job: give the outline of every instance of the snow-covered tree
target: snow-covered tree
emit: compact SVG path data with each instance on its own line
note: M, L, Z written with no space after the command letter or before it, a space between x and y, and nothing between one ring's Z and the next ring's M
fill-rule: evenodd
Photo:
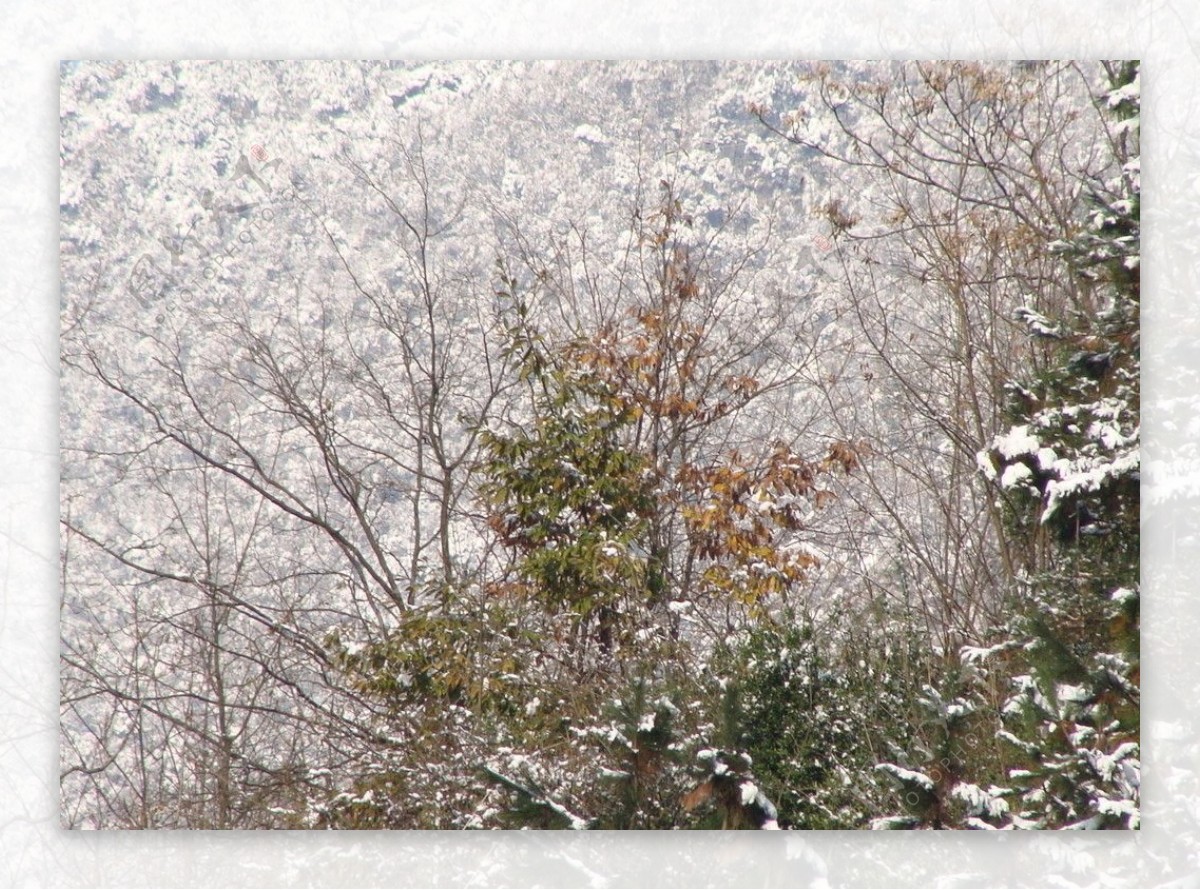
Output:
M906 684L916 670L903 662L921 656L915 640L898 639L869 626L849 628L843 623L852 617L844 613L826 614L820 622L788 612L751 629L735 649L726 668L725 744L751 758L758 784L775 804L781 826L799 829L837 829L865 827L886 798L872 775L875 763L883 753L906 746L913 735ZM879 616L857 616L865 625Z
M765 125L795 148L795 162L822 186L811 212L821 221L825 240L816 300L828 317L810 382L829 407L820 422L842 439L865 440L874 454L844 502L855 507L830 553L841 572L836 585L859 583L895 611L907 611L943 653L976 641L978 630L1004 615L1004 592L1021 563L1023 542L1012 540L990 487L976 472L976 454L1007 426L1005 383L1042 359L1008 317L1018 306L1056 315L1077 301L1077 280L1048 246L1071 236L1085 183L1107 167L1102 116L1091 107L1086 69L1071 63L906 62L877 65L844 62L807 66L791 95L753 108Z
M1100 99L1112 117L1109 135L1114 165L1105 179L1094 184L1087 221L1078 235L1056 247L1082 281L1082 302L1054 331L1051 360L1041 376L1013 383L1015 425L995 442L982 465L1004 491L1009 515L1037 557L1020 581L1012 640L1017 649L1008 671L1021 666L1004 713L1020 766L1010 776L1021 793L1020 816L1043 827L1126 828L1139 826L1140 777L1139 724L1140 265L1139 64L1113 63L1105 66L1110 82ZM1034 323L1033 336L1045 336Z

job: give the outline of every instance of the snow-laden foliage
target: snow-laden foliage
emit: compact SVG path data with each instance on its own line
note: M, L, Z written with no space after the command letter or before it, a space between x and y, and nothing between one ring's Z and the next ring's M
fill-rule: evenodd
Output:
M1139 575L1140 402L1139 289L1138 65L1110 66L1111 86L1101 99L1117 120L1112 129L1116 170L1091 197L1092 209L1077 237L1054 246L1081 278L1084 301L1072 319L1061 324L1062 332L1041 378L1015 384L1017 426L993 444L992 459L1005 468L999 479L1013 524L1029 537L1032 554L1018 583L1019 616L1012 626L1014 653L1029 673L1009 674L1013 694L1002 708L1007 727L1000 735L1018 751L1024 766L1010 771L1010 784L1020 792L1019 818L1042 827L1093 828L1140 826L1138 599ZM1029 471L1016 479L1010 471L1018 465Z

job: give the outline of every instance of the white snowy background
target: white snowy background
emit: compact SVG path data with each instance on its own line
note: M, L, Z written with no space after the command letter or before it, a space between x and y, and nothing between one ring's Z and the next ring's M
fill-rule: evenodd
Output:
M1200 26L1190 2L1009 3L968 6L913 0L816 4L687 2L473 3L457 0L417 3L215 3L180 5L96 0L6 9L0 31L4 90L0 91L0 244L0 713L0 886L368 886L542 885L547 886L907 886L1200 884L1200 660L1196 656L1200 602L1196 595L1200 492L1200 395L1177 369L1200 364L1196 293L1200 194ZM1144 744L1144 830L1090 836L905 833L730 835L403 834L69 833L57 826L57 209L58 60L76 58L818 58L946 58L1143 58L1145 351Z

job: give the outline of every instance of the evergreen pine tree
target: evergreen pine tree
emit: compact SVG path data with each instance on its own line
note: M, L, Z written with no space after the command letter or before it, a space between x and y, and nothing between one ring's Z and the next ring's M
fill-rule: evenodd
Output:
M1014 423L1006 434L997 438L982 463L1001 488L1011 526L1026 535L1032 557L1018 584L1016 618L1009 629L1013 692L1003 710L1003 738L1010 742L1022 766L1009 772L1021 803L1013 817L1038 827L1119 828L1139 825L1139 358L1139 64L1108 65L1111 83L1103 98L1115 119L1110 131L1119 170L1091 194L1092 212L1083 232L1058 248L1077 273L1083 298L1076 314L1055 324L1028 309L1018 315L1035 337L1055 343L1051 363L1039 379L1014 384Z

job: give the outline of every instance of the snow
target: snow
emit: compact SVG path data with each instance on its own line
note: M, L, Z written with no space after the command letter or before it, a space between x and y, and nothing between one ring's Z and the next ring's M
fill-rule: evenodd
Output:
M1129 828L1136 829L1140 827L1140 807L1131 800L1121 800L1101 799L1098 803L1097 808L1100 814L1119 817L1124 820Z
M1035 336L1054 339L1061 339L1062 333L1060 326L1056 325L1047 318L1034 310L1025 306L1014 309L1013 318L1025 324Z
M1087 754L1095 771L1107 781L1112 781L1117 777L1119 765L1129 762L1138 768L1139 744L1132 742L1121 743L1111 754L1106 754L1101 751L1089 750ZM1140 784L1140 772L1136 780L1135 787Z
M952 719L961 718L969 715L974 712L974 706L960 699L956 699L946 705L944 713L947 718Z
M1097 491L1105 483L1110 480L1137 473L1140 467L1140 453L1137 448L1133 448L1110 461L1093 462L1088 460L1078 462L1073 470L1058 480L1051 481L1046 487L1046 501L1042 519L1043 524L1053 516L1063 501L1080 492Z
M548 799L542 801L553 811L562 817L568 822L570 829L575 831L588 830L590 827L588 820L581 818L560 804Z
M999 796L1002 790L994 786L989 787L986 791L976 785L968 783L956 783L951 791L951 795L963 801L967 806L972 815L995 819L1003 818L1009 811L1008 802Z
M1138 599L1138 595L1137 591L1124 587L1119 587L1110 594L1110 600L1119 603L1124 603Z
M1068 684L1058 684L1055 689L1056 697L1062 702L1066 702L1081 703L1086 701L1089 696L1088 690L1084 687Z
M603 145L608 144L608 140L599 128L591 124L581 124L574 130L574 138L582 142L597 145Z
M891 776L904 785L915 785L929 792L934 791L934 782L928 775L890 763L884 763L876 765L877 769Z
M990 455L987 451L979 451L975 456L977 467L985 478L990 481L996 480L996 470Z
M1024 424L1015 426L1006 433L993 439L993 447L1005 458L1011 460L1026 454L1036 454L1041 447L1040 441L1031 434L1029 426Z
M871 830L900 830L912 828L917 821L911 817L903 816L890 816L873 819L871 825Z
M1052 448L1045 447L1037 449L1036 458L1039 468L1046 471L1050 471L1054 470L1059 466L1060 460Z
M1033 478L1033 473L1025 463L1014 463L1008 465L1004 470L1000 477L1000 485L1005 488L1009 488L1024 483L1028 484Z
M741 800L742 804L748 806L753 804L759 795L759 790L756 784L751 781L746 781L741 784L740 789Z
M983 647L963 646L960 650L960 657L963 662L970 664L978 663L987 660L993 655L1011 650L1013 644L1007 641L988 647Z
M1110 108L1115 108L1123 102L1137 102L1140 98L1140 71L1130 83L1109 92L1107 96L1107 102Z

